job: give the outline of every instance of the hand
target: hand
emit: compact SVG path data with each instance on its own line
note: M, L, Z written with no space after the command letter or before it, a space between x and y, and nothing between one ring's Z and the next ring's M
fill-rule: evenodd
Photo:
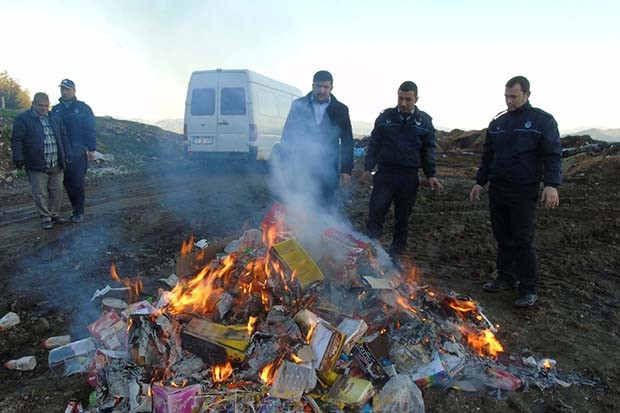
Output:
M340 187L344 187L348 185L349 184L351 179L351 175L346 173L341 173L340 176Z
M25 161L21 160L19 161L15 161L15 165L16 169L23 169L25 166Z
M484 192L484 187L478 184L475 184L472 188L469 197L471 203L474 204L480 200L480 196L483 190Z
M428 177L428 182L431 189L439 192L442 193L444 189L442 184L440 182L436 177L430 177L429 179Z
M95 152L93 151L87 151L87 156L88 160L92 161L95 160Z
M547 209L552 209L559 206L559 195L557 189L554 187L549 186L545 186L542 193L541 200L541 204Z

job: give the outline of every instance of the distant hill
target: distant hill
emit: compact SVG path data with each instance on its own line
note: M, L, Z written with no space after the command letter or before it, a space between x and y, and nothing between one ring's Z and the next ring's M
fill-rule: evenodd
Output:
M593 140L612 141L610 142L620 141L620 128L608 129L591 128L589 129L583 130L569 134L572 135L589 135Z

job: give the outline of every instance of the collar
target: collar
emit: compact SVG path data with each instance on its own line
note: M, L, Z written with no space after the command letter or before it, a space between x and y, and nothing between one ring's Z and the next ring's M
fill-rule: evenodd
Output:
M332 97L330 93L330 95L327 101L328 102L318 102L315 98L312 92L310 94L310 100L312 104L323 105L328 105L331 103Z

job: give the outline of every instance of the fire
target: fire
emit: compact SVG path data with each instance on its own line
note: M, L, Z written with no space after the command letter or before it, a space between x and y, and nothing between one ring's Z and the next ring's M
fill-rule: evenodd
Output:
M303 359L294 354L291 354L291 358L293 362L298 364L303 362Z
M247 327L248 335L250 335L251 336L254 331L256 322L257 321L257 317L253 316L250 316L248 322Z
M114 263L112 263L110 267L110 273L112 278L116 281L120 282L121 280L117 273L116 268Z
M229 361L224 365L217 365L213 367L212 372L213 381L216 383L224 382L231 377L233 373L233 369Z
M470 330L465 326L458 326L461 333L466 337L468 345L477 352L480 356L490 355L491 357L495 357L504 351L503 346L495 336L488 328L481 331Z
M183 256L188 255L191 251L193 247L194 242L194 238L193 234L190 234L190 238L186 241L184 240L182 244L181 251L181 256Z
M399 295L398 295L396 299L396 302L402 307L406 310L416 314L418 313L418 310L408 304L405 298Z
M470 300L460 300L455 298L452 300L448 301L448 306L450 307L459 313L477 312L477 306L475 302Z
M307 333L306 338L306 342L309 343L310 343L311 340L317 325L316 323L315 323L311 325Z
M269 363L261 369L260 374L259 372L259 377L262 382L267 385L271 385L273 380L273 378L275 371L275 363Z

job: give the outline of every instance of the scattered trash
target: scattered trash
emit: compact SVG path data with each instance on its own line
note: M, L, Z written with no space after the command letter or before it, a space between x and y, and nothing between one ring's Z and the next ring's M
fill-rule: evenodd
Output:
M69 335L65 335L61 336L56 336L50 337L43 341L42 344L44 348L49 349L53 349L70 343L71 341L71 336Z
M26 356L15 360L10 360L4 363L5 368L13 370L28 371L32 370L36 367L37 363L35 356Z
M4 315L0 320L0 331L6 330L7 329L20 323L20 319L18 315L17 314L13 312L9 312Z

